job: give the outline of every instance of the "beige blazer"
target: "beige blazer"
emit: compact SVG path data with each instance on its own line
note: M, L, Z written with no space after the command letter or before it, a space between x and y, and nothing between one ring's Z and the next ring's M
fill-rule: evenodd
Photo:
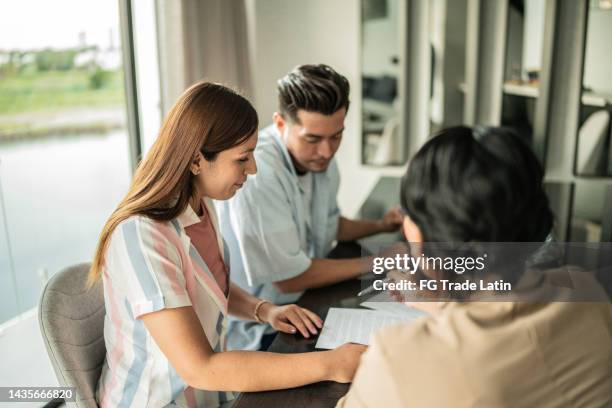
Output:
M437 408L460 407L538 407L612 407L612 307L609 302L587 303L557 302L550 303L475 302L471 303L447 303L435 317L423 318L414 323L390 327L378 333L364 355L350 390L336 405L345 408L362 407L433 407Z

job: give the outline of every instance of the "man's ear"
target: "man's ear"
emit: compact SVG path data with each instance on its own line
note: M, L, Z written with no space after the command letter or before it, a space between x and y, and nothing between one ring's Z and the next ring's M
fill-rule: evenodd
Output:
M203 157L200 151L197 154L192 161L190 165L190 170L193 175L197 175L200 173L201 169L201 161Z
M279 134L283 135L286 127L287 125L286 121L283 117L279 112L274 112L273 117L273 122L278 130Z

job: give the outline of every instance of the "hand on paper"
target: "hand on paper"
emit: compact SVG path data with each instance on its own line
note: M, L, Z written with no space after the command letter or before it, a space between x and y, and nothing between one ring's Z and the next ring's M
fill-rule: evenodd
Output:
M279 306L267 303L262 306L261 315L263 320L267 322L275 329L282 332L292 334L298 331L306 338L318 334L318 330L323 327L323 322L319 316L307 309L298 306L294 304Z
M431 294L432 301L408 301L410 298L415 299L414 293L396 290L390 290L389 293L390 297L397 302L403 303L408 307L433 315L437 313L446 302L434 301L436 294ZM400 272L400 271L395 270L387 273L387 278L396 282L411 276ZM428 292L424 290L418 291L418 298L423 299L428 297Z

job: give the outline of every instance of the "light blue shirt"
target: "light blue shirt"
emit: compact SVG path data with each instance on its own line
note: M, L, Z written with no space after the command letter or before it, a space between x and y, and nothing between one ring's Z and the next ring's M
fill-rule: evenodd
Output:
M273 283L298 276L310 266L312 258L325 258L337 237L339 214L337 198L340 179L336 162L334 158L326 171L312 174L310 197L305 197L305 192L295 170L290 156L275 127L271 125L260 131L258 144L255 153L258 170L256 175L252 175L232 199L216 203L221 231L230 252L230 267L232 280L253 295L277 304L294 303L302 293L281 294ZM230 320L228 335L228 349L258 349L262 335L275 332L269 325L235 319Z

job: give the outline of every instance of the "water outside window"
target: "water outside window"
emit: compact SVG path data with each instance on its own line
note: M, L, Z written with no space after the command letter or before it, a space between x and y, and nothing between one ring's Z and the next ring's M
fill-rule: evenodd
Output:
M52 2L32 0L9 1L0 0L0 146L0 341L4 331L17 317L36 307L42 289L48 278L62 268L75 263L91 260L102 225L126 191L129 183L128 145L121 51L118 2L102 0L56 0ZM2 348L1 353L16 353Z

